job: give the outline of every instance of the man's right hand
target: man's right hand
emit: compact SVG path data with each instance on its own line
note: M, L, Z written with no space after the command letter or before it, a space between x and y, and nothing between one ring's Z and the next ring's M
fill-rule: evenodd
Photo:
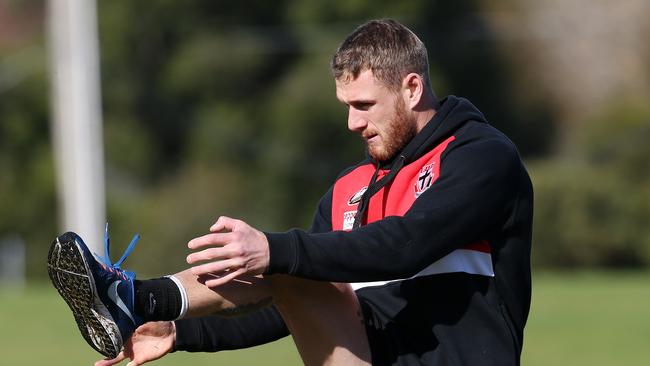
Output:
M221 216L210 228L211 233L191 240L188 244L189 249L197 251L187 256L187 262L193 266L190 271L197 277L209 276L212 277L203 283L209 288L213 289L243 275L253 276L263 274L268 268L270 261L270 256L268 239L264 233L252 227L242 220Z
M144 324L137 328L129 340L124 345L124 349L120 352L116 358L100 360L95 363L95 366L109 366L117 364L127 358L131 360L126 366L138 366L143 364L160 358L172 351L175 341L175 326L173 322L167 321L161 322L149 322Z

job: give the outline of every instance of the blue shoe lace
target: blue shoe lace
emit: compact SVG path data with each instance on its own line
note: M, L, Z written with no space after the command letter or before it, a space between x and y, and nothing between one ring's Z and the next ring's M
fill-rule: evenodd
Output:
M105 227L104 242L104 248L105 256L97 256L107 267L115 269L118 273L122 272L126 274L129 278L133 279L135 276L134 272L122 270L120 266L132 252L140 238L140 234L135 234L124 253L116 263L112 263L110 257L110 240L108 232L108 224L107 222Z

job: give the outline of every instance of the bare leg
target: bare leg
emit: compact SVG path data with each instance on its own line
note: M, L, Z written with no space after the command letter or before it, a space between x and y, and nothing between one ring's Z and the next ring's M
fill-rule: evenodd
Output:
M273 290L274 301L290 331L305 365L370 365L370 351L358 301L354 292L348 284L341 284L306 280L289 276L278 275L267 277Z
M233 316L237 316L271 304L273 297L271 289L268 282L260 276L243 276L213 290L204 285L200 279L188 270L173 275L182 283L188 297L189 305L186 317L198 317L208 315Z
M370 352L357 298L349 285L306 280L284 275L245 277L230 282L213 290L203 285L199 279L188 270L174 275L181 282L187 293L189 301L188 318L212 314L227 316L241 315L274 302L290 331L305 365L370 365Z

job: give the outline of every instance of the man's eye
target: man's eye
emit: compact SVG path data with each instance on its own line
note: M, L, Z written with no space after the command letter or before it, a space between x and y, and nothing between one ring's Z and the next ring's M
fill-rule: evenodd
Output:
M366 111L374 104L367 102L363 102L359 103L354 103L353 106L355 109L360 110Z

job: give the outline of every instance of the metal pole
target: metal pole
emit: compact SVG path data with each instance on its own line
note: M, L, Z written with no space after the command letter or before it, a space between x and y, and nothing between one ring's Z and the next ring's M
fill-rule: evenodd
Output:
M53 143L55 151L56 169L61 211L61 231L76 231L95 253L101 253L103 227L105 220L105 201L103 143L101 112L97 24L95 0L49 0L47 10L49 49Z

